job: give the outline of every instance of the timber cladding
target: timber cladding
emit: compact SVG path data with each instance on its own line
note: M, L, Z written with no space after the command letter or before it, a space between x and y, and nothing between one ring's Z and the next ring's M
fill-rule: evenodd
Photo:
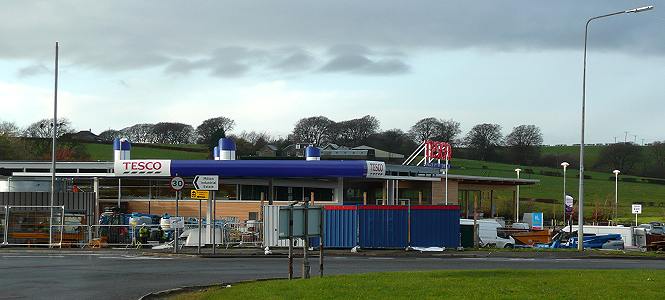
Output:
M236 217L242 221L248 220L250 212L254 212L258 213L260 209L260 202L256 201L246 202L239 202L217 201L215 215L217 218L224 217ZM171 215L175 215L175 200L132 200L127 203L127 213L137 212L160 215L167 213ZM179 216L188 217L198 217L199 213L199 201L193 200L180 200L178 206ZM202 199L201 204L202 217L205 217L207 209L207 201Z
M54 206L65 206L65 213L80 213L85 214L87 225L95 224L95 204L96 198L95 193L89 192L58 192L54 194ZM20 207L23 206L49 206L51 202L49 192L0 192L0 206L12 206L11 211L40 211L49 210L49 207Z

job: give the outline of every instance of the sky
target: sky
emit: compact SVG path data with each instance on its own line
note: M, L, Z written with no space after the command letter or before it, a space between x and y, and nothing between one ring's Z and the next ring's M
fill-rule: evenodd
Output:
M562 0L448 1L328 0L200 1L8 1L2 1L0 36L0 121L12 121L23 127L53 114L54 42L60 41L58 115L70 119L76 129L98 132L108 129L119 129L139 123L180 122L197 126L205 119L222 115L236 120L235 132L255 130L285 137L300 118L321 115L340 121L372 114L379 119L383 130L397 128L407 131L419 118L434 117L459 121L464 134L477 123L498 123L506 136L516 125L533 124L540 127L546 144L579 144L581 107L584 24L590 17L647 5L656 5L654 10L637 14L624 14L594 21L590 24L587 69L587 143L607 143L626 139L640 143L665 139L663 115L665 111L665 4L662 0L641 1Z

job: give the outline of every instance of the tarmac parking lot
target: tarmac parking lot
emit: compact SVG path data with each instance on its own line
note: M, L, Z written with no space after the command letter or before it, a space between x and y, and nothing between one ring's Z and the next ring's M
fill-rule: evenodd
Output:
M253 279L286 277L287 259L283 257L225 258L205 258L189 256L143 255L138 252L121 250L83 251L59 250L43 250L11 251L0 251L0 280L1 286L0 299L40 298L63 299L135 299L152 292L185 286L227 283ZM367 256L326 256L325 274L338 274L417 270L460 269L665 269L665 260L614 258L557 258L501 257ZM315 258L312 262L312 274L318 274L318 262ZM294 267L297 277L300 272L301 260L296 259Z

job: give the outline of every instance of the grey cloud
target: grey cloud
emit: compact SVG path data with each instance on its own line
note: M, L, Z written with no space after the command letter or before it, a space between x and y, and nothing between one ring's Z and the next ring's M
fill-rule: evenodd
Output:
M357 54L348 54L346 55L342 55L335 57L329 62L321 68L321 71L326 72L350 72L362 74L372 74L376 75L385 74L398 74L407 72L409 70L409 66L405 63L397 59L371 59L365 56Z
M362 55L372 60L377 56L392 56L381 49L409 54L416 50L439 51L474 48L492 51L580 49L585 20L592 16L643 5L642 1L570 0L549 1L541 0L485 0L479 1L423 0L405 1L377 0L355 1L350 0L328 1L295 0L286 2L277 0L253 1L219 0L197 2L196 6L188 2L175 2L118 0L109 2L68 0L35 2L15 0L3 2L0 18L10 26L0 26L0 59L23 59L47 62L52 56L52 40L62 41L61 59L85 67L114 71L161 66L166 66L172 72L185 72L203 68L212 70L235 69L218 62L222 57L232 61L231 66L245 65L250 71L257 65L280 66L298 65L290 62L280 65L279 57L251 49L276 49L291 44L314 52L337 44L328 54L335 57L343 55ZM638 55L665 55L665 39L661 39L665 10L657 9L650 12L613 17L593 23L589 46L595 50L615 51ZM199 67L195 58L210 59L211 66ZM177 59L187 59L195 65L178 64ZM293 62L306 61L304 57L295 57ZM224 48L229 45L241 45L237 48ZM213 55L214 49L223 49Z
M45 65L40 63L36 63L22 68L18 70L17 75L20 77L27 77L50 73L49 72L51 71Z
M272 66L273 69L284 71L300 71L309 69L315 63L315 58L311 54L301 51L294 53L289 55L283 59Z

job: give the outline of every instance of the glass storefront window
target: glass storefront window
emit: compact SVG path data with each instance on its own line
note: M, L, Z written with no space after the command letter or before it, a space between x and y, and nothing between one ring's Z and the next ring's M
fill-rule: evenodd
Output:
M238 200L237 187L239 186L235 184L220 184L217 199L226 200Z

